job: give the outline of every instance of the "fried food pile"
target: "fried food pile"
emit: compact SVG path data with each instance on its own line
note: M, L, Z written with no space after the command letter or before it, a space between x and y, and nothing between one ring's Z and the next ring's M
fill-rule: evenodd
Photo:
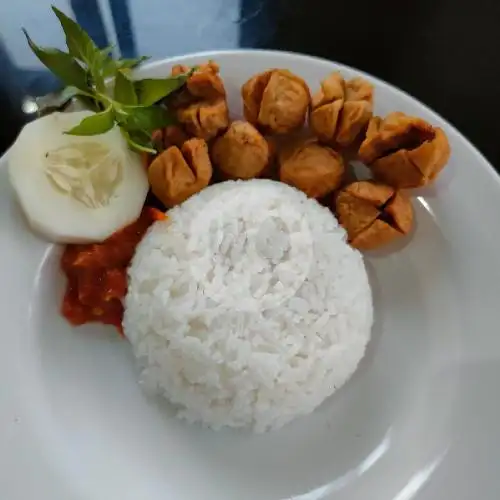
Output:
M244 119L230 120L225 86L217 63L210 61L194 68L178 65L171 70L173 75L191 72L185 86L170 96L166 104L177 113L178 124L154 132L153 141L161 152L155 157L146 157L145 162L153 194L168 208L179 204L211 183L231 179L273 178L288 184L319 200L332 209L347 232L349 244L361 250L375 249L410 233L413 225L413 211L410 198L405 190L429 185L435 180L449 160L450 146L444 131L419 118L395 111L384 117L374 115L374 89L371 83L360 77L346 80L338 71L325 76L313 94L304 80L287 69L274 68L252 76L241 88ZM348 160L355 158L365 165L371 179L366 181L348 180L351 171Z
M219 66L211 61L206 64L199 66L190 77L180 95L176 96L172 106L176 111L177 119L189 135L206 140L212 139L229 126L229 114L224 84L219 74ZM191 69L182 65L176 65L172 70L172 76L180 75L187 72Z

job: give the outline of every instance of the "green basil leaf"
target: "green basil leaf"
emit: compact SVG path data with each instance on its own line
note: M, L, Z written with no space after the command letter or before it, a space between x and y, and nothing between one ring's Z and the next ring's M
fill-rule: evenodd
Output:
M175 117L164 108L157 106L142 107L140 106L122 106L116 115L119 123L129 131L143 131L149 134L155 130L177 123Z
M109 78L113 76L117 71L118 70L117 61L109 57L107 57L103 62L102 73L104 78Z
M108 57L103 64L103 76L106 78L114 76L117 70L124 69L133 69L144 61L149 60L149 57L143 56L143 57L131 59L124 59L114 60Z
M103 111L92 115L84 119L76 126L65 132L66 135L89 136L102 134L107 132L113 128L115 120L113 110L111 107Z
M104 78L102 75L104 62L109 56L110 48L99 49L85 30L79 26L76 22L54 6L51 7L58 18L65 34L67 47L72 56L86 64L92 77L94 84L99 92L105 92L105 87Z
M42 63L66 85L73 86L81 90L89 92L90 90L88 84L86 71L67 53L56 49L46 48L42 48L36 45L23 28L23 31L31 49Z
M153 148L152 148L151 144L147 142L142 140L142 137L138 137L136 136L132 137L130 133L126 129L120 128L122 134L130 147L138 152L144 152L152 154L156 154L158 152Z
M115 75L116 69L115 62L112 55L115 45L110 45L100 50L100 53L102 61L102 72L104 79Z
M139 98L139 104L146 106L150 106L182 87L186 82L190 74L183 74L174 77L170 77L162 79L145 79L136 81L135 84Z
M110 59L106 52L101 50L97 50L88 54L87 65L94 84L98 92L106 94L106 88L104 72L106 61Z
M71 55L76 58L85 63L88 64L89 60L94 58L96 52L100 51L86 31L82 29L80 25L54 6L52 6L52 9L58 18L65 34L66 38L66 44Z
M117 61L118 67L121 69L132 69L138 66L139 65L143 62L150 59L150 56L140 56L142 57L127 59L121 59Z
M137 97L133 82L127 78L123 71L118 70L116 73L114 84L114 100L122 104L131 105L137 105Z

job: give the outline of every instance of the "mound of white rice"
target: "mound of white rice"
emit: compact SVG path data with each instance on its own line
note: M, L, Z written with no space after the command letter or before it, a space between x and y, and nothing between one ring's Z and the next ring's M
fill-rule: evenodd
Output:
M169 220L154 225L139 246L129 270L129 287L126 303L124 329L140 365L142 383L149 389L164 396L178 407L180 417L215 428L223 426L250 427L259 432L279 427L296 417L311 412L346 381L356 369L370 337L373 310L370 287L361 254L347 245L345 232L328 210L295 189L274 181L252 180L219 184L208 188L169 212Z

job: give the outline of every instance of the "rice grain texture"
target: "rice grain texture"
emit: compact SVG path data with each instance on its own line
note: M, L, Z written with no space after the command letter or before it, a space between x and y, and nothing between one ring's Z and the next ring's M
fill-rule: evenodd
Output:
M155 223L138 247L129 270L129 287L125 302L124 331L131 343L141 371L141 382L147 390L162 395L177 407L179 417L217 429L223 426L248 427L258 432L281 427L296 417L312 411L351 377L364 354L370 335L373 319L371 290L361 254L346 243L346 234L330 211L292 187L274 181L252 180L231 182L211 186L170 211L168 220Z

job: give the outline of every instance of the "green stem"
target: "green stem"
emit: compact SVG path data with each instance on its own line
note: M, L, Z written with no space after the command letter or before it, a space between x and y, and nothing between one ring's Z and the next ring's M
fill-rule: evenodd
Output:
M96 92L94 98L95 98L99 101L106 107L108 107L110 105L114 105L115 103L116 102L105 94L100 92Z

